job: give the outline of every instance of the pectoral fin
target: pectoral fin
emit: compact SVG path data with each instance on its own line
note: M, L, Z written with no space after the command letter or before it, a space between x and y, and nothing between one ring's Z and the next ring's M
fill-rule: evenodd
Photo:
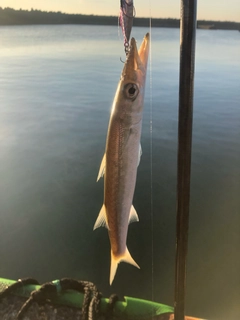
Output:
M102 226L107 228L108 229L109 229L108 222L107 223L106 209L104 203L101 209L97 219L94 225L93 230L94 230Z
M129 220L129 224L133 222L138 222L139 220L137 213L133 205L132 204L130 211Z
M104 176L106 164L106 154L104 154L100 167L97 179L97 181Z

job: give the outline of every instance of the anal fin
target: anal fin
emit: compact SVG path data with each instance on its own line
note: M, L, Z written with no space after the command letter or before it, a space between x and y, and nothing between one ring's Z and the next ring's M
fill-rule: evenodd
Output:
M105 153L102 160L99 171L97 179L97 181L102 177L104 176L106 164L106 153Z
M94 230L102 226L103 227L107 227L105 228L109 229L108 222L107 223L106 209L104 203L103 205L98 216L93 228L93 230Z
M142 151L141 144L139 144L139 148L138 161L138 166L139 166L142 154Z

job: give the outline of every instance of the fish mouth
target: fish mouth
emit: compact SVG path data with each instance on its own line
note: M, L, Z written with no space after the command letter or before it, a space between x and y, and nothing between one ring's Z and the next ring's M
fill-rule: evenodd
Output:
M150 36L148 32L143 39L143 40L138 51L136 41L133 37L130 42L130 48L128 53L127 58L123 72L123 76L132 77L134 72L140 70L143 74L144 75L146 74L148 58L149 53L150 41Z

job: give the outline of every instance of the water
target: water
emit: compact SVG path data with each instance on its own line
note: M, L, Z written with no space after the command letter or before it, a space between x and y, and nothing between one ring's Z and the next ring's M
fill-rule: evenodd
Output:
M179 29L152 29L152 73L148 75L142 137L143 154L139 168L134 203L141 222L130 224L128 236L128 247L137 263L141 266L140 270L126 264L121 264L112 287L108 286L110 258L110 247L106 229L92 230L103 200L103 181L95 183L104 149L110 108L122 67L120 57L124 59L123 41L119 40L117 27L97 26L24 26L20 27L1 27L0 50L0 207L0 277L14 279L31 276L43 282L62 277L71 277L95 282L104 295L114 293L153 300L173 306L175 242L176 175L179 51ZM187 314L218 320L240 318L240 255L239 251L240 237L240 89L240 40L238 32L197 30L197 37L193 138L191 205L187 285ZM151 91L153 104L153 213L150 209L150 99ZM135 27L133 33L139 44L147 29ZM150 75L152 79L152 91L150 88Z

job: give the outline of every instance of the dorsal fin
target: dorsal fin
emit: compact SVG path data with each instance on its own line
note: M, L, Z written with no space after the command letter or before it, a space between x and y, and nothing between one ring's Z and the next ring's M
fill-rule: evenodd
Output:
M132 205L130 210L129 219L129 224L133 222L138 222L139 220L137 213L133 205Z

